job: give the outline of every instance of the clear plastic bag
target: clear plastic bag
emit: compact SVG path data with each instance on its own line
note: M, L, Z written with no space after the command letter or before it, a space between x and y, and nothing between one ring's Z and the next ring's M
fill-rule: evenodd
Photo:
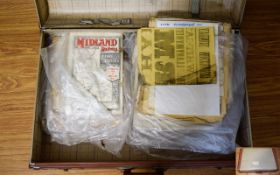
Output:
M122 83L123 93L123 108L122 113L116 113L108 109L108 105L101 104L96 94L96 90L92 92L88 84L83 82L73 75L73 66L69 66L69 62L67 54L69 39L69 32L47 31L51 36L52 44L46 48L42 50L42 57L48 81L46 89L45 113L44 118L46 129L51 136L52 140L61 144L72 145L84 142L89 142L97 145L113 154L117 154L122 148L125 141L130 145L145 151L151 155L167 158L176 159L187 159L194 156L192 153L213 154L225 154L232 153L235 149L236 145L235 140L240 121L244 111L245 79L245 64L246 44L239 34L219 35L219 64L217 64L217 70L223 65L226 60L228 67L228 75L220 74L221 78L228 76L228 82L225 82L217 76L217 83L226 83L228 86L228 92L222 89L220 93L229 93L226 102L227 108L223 117L218 119L206 120L202 117L192 115L187 121L173 116L156 113L154 110L143 112L143 108L139 108L139 102L140 90L147 87L139 75L138 65L138 51L135 45L136 41L136 32L130 32L126 33L121 32L123 36L123 79ZM177 103L178 97L171 99L167 99L170 105L162 106L164 109ZM83 57L78 63L83 65L83 63L90 63ZM91 82L107 82L91 77ZM85 71L90 71L88 65L84 65ZM171 90L169 94L173 94L174 90ZM101 78L102 74L96 74ZM189 154L181 154L182 151ZM223 55L227 55L226 59Z
M93 143L110 152L116 155L121 150L124 143L130 126L133 109L131 82L131 71L128 57L132 53L131 40L134 33L127 33L124 38L124 32L106 32L98 32L91 30L75 32L69 31L46 31L50 35L51 45L42 49L41 55L48 81L46 89L44 117L45 127L47 131L51 136L52 141L67 145L73 145L85 142ZM80 45L75 45L82 36L88 39L92 36L94 38L103 37L104 41L108 37L108 44L112 44L106 48L114 51L103 52L107 54L101 55L102 50L97 46L91 46L87 48L78 48ZM111 39L119 38L117 46ZM101 49L106 49L105 44Z
M194 122L191 120L185 120L160 113L153 109L149 113L149 109L144 112L140 107L136 107L144 101L141 97L141 93L138 93L134 115L132 129L127 140L127 143L152 155L165 158L178 159L187 159L191 157L191 154L181 154L181 151L188 153L192 152L205 154L228 154L235 151L236 143L236 137L239 124L244 113L245 81L245 73L246 43L240 34L219 34L219 53L221 62L227 62L228 68L228 74L224 75L228 77L228 81L224 81L228 87L228 93L225 116L219 121L210 122L208 121L204 122L203 116L199 122ZM183 96L169 95L169 99L159 98L163 95L167 94L157 93L159 100L165 100L167 104L162 108L168 108L171 106L176 106L178 101L182 101ZM146 86L140 78L137 85L138 92ZM168 93L179 93L172 91L164 91Z

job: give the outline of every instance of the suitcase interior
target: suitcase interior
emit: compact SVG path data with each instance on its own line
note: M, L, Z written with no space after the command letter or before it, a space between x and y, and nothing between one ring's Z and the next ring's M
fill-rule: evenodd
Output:
M171 160L152 157L140 151L125 145L120 157L114 156L89 143L84 143L73 146L66 146L51 142L50 136L43 130L42 119L44 99L44 92L46 75L40 58L39 65L36 104L35 109L32 150L31 156L30 167L35 169L42 168L59 168L63 169L76 168L125 168L148 167L152 168L159 167L194 167L198 166L223 167L235 167L235 154L223 155L201 154L196 153L162 150L163 153L173 155L188 155L189 160ZM66 29L73 28L77 29L88 28L110 28L110 26L94 25L79 25L80 19L91 18L121 18L132 17L133 24L119 27L116 28L137 28L148 25L148 19L152 16L162 16L188 18L199 14L194 14L194 7L193 3L197 3L197 0L113 0L107 0L104 7L103 0L36 0L41 29ZM200 0L199 15L201 19L208 19L231 22L234 27L238 28L242 19L245 4L245 0L240 0L232 1L230 8L226 8L221 4L224 0ZM241 146L245 147L252 146L252 141L248 103L248 98L245 98L246 109L240 125L237 137L237 143ZM42 32L41 37L41 46L45 47L48 36ZM89 6L99 5L100 11L96 12ZM115 1L123 3L121 9L116 8ZM138 12L125 12L125 9L130 9L137 8ZM164 4L159 7L155 7L159 4ZM172 7L167 6L170 3Z

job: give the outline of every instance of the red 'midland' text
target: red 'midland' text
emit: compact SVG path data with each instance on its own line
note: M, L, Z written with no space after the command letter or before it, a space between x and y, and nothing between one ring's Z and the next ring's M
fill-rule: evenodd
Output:
M107 50L113 50L115 49L109 47L113 47L117 46L118 42L117 39L111 38L87 38L79 37L76 39L76 43L75 43L77 47L82 48L93 46L101 46L102 48L106 47L111 48Z

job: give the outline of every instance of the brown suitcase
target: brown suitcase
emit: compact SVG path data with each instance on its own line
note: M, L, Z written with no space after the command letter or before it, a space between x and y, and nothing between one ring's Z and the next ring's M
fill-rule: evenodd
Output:
M76 29L113 28L136 28L148 26L149 17L168 17L191 18L205 19L226 22L230 22L235 30L238 31L242 20L246 0L235 0L231 1L223 0L36 0L37 9L40 21L41 37L41 47L44 47L46 36L42 31L46 29L57 29L61 30L70 29ZM215 167L219 168L228 167L235 167L235 158L234 154L221 156L205 154L185 153L183 154L190 154L192 158L188 160L171 160L154 158L127 146L124 147L121 158L115 157L93 145L84 143L70 147L51 142L50 136L43 131L41 119L42 109L43 82L46 78L41 58L39 64L37 91L37 96L35 104L33 138L31 158L29 166L34 169L44 169L55 168L59 169L84 168L118 168L123 170L124 174L130 174L130 170L137 168L148 168L155 169L158 174L163 174L163 170L170 168L199 167ZM245 98L246 111L244 112L237 136L237 143L241 146L245 147L252 146L252 140L248 102L248 98ZM109 18L119 18L120 19L131 18L133 24L118 26L111 26L99 24L81 24L81 20L86 19ZM173 151L171 154L182 154Z

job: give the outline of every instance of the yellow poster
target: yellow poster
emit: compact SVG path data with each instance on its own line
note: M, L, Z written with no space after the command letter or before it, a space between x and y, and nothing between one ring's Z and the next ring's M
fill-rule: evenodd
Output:
M145 84L150 85L159 85L182 84L215 84L217 80L216 71L215 44L215 35L213 27L190 27L186 28L143 28L138 30L138 63L140 74L141 74Z

